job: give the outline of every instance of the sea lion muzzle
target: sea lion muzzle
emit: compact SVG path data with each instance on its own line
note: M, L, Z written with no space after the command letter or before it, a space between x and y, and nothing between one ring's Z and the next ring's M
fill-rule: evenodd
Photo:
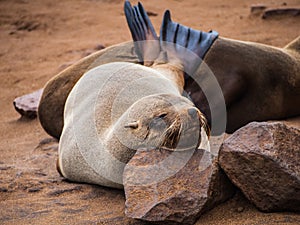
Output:
M182 151L192 149L196 149L200 145L201 141L201 127L205 130L208 136L209 136L208 126L205 118L199 110L194 107L183 111L169 115L165 114L164 117L156 117L151 121L149 125L149 129L152 134L149 136L160 136L161 141L156 147L173 151Z

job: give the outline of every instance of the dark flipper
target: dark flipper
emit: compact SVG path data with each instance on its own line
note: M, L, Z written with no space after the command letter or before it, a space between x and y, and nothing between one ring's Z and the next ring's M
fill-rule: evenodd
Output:
M170 11L168 9L164 15L160 35L161 46L163 46L167 43L173 43L173 47L176 55L182 62L185 69L189 69L192 65L196 66L204 57L207 52L211 46L218 36L218 34L216 31L204 32L196 30L190 28L174 22L171 19ZM195 54L195 56L186 56L188 50Z
M160 48L157 35L151 22L148 16L141 3L139 1L138 5L132 7L129 1L125 1L124 8L126 19L132 35L132 37L135 42L135 50L137 54L139 59L141 62L148 61L154 61L158 56L160 52Z

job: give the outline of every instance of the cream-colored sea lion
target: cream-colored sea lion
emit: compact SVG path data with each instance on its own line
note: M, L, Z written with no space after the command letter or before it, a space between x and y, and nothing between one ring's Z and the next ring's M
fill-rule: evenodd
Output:
M158 38L150 21L141 4L134 6L132 11L130 4L125 2L125 11L130 20L133 39L137 41L148 40L155 40L159 42L158 47L152 48L150 60L155 55L160 55L162 51L161 43L168 42L174 43L178 46L186 47L203 59L203 63L189 61L177 54L178 58L186 68L184 70L193 71L188 75L186 75L184 89L196 105L205 115L211 125L212 113L218 125L218 118L222 118L224 113L221 102L225 99L227 114L226 132L231 132L251 121L261 121L273 119L280 119L300 115L299 99L300 95L300 37L283 48L277 48L257 43L245 42L225 38L218 36L214 33L210 37L207 33L194 30L171 21L169 11L165 13L160 37ZM67 96L73 86L85 71L97 65L94 61L99 58L100 64L110 61L128 61L137 63L143 60L144 54L150 51L142 46L130 43L123 43L101 51L81 60L52 79L46 86L40 104L38 113L42 125L49 134L59 138L63 124L63 108ZM214 91L207 79L208 68L212 71L219 84L224 96L220 101L208 102L204 92ZM212 134L222 132L222 125L220 130L217 125ZM204 45L200 43L203 36L213 38L204 39ZM152 66L151 62L143 62L147 66ZM199 82L204 84L199 88Z
M124 167L138 148L165 148L172 151L183 151L189 149L195 149L199 146L201 139L201 127L209 134L205 118L189 99L181 96L183 89L183 75L179 69L178 76L168 77L164 67L161 71L158 65L155 69L131 63L119 62L105 64L92 69L82 76L71 91L66 101L64 117L64 125L59 144L59 155L58 166L62 175L72 181L92 183L115 188L122 188L122 176Z
M109 47L102 50L96 52L80 60L71 66L67 68L58 74L48 81L44 88L39 105L38 110L38 115L40 122L42 126L48 134L54 137L59 139L63 128L63 113L66 100L71 90L76 83L81 77L84 73L93 68L100 65L111 62L120 62L124 61L129 62L138 63L138 59L134 52L134 47L132 42L128 42Z

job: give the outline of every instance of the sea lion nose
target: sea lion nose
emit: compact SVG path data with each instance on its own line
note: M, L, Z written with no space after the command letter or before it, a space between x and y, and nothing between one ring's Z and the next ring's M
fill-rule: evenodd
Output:
M193 118L195 118L198 114L197 109L193 108L189 108L188 110L188 114Z

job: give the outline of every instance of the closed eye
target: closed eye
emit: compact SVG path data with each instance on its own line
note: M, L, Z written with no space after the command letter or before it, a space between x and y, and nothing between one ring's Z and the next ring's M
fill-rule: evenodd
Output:
M158 118L162 118L161 119L167 116L167 113L162 113L164 114L160 114L158 117Z
M164 129L166 126L166 122L165 120L167 119L165 119L167 115L167 113L163 113L159 115L154 117L149 124L150 128L154 128L155 126L155 128Z

